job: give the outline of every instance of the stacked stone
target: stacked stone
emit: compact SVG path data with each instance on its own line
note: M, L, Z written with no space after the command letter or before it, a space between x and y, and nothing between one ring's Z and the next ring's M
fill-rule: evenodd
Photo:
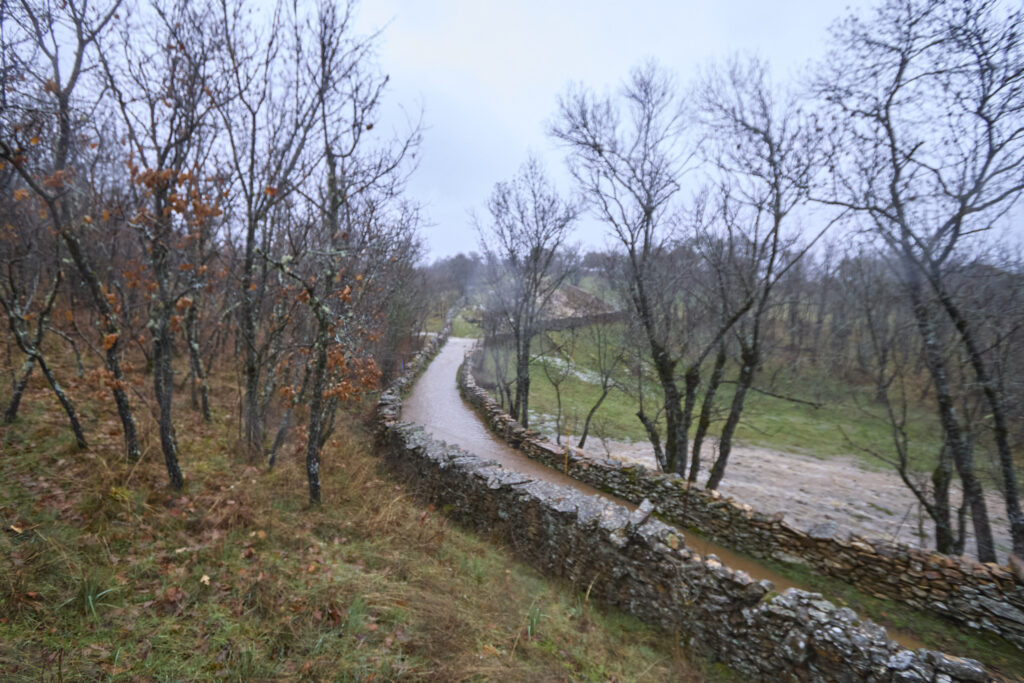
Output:
M670 632L684 634L689 645L706 652L755 680L838 681L984 681L986 673L979 663L925 650L910 651L887 639L882 628L824 600L821 595L791 589L779 596L768 581L754 581L746 573L725 567L713 555L702 556L688 548L680 531L650 517L654 505L645 500L635 512L576 490L530 479L428 437L421 427L389 420L398 397L393 396L382 406L380 444L390 469L424 500L437 505L458 522L488 536L500 538L520 556L548 574L564 577L590 592L591 597L620 608Z
M926 650L910 651L887 639L882 628L822 599L822 595L791 589L779 596L769 581L754 581L748 574L723 566L713 554L704 557L688 548L681 532L651 517L656 505L645 499L634 512L598 497L545 482L538 482L428 437L421 427L399 422L402 395L395 386L381 394L377 416L378 443L391 470L424 500L436 504L461 523L480 532L503 539L517 554L547 573L569 579L593 596L673 633L685 634L689 645L702 650L755 680L834 681L986 681L981 664ZM524 443L535 440L530 433L517 435ZM420 370L414 359L409 373Z
M653 472L642 466L585 457L576 449L556 445L536 431L524 429L499 406L473 379L471 358L459 370L459 384L463 397L479 411L489 428L531 458L602 491L631 502L652 501L660 517L676 525L694 529L714 541L751 556L807 565L820 573L840 579L875 597L897 601L950 619L970 628L994 633L1024 650L1024 583L1007 568L993 563L977 563L965 557L952 557L904 545L857 537L839 538L835 523L822 524L806 532L791 526L779 515L766 515L722 494L693 486L677 475Z

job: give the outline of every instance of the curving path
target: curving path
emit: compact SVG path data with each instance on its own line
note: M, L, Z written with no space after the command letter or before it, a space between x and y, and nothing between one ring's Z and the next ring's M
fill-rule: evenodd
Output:
M404 398L401 419L421 425L435 438L463 448L486 460L494 460L503 467L547 482L574 488L588 495L596 495L634 510L636 506L609 495L528 458L493 435L474 411L463 400L456 385L456 373L466 353L474 343L473 339L451 338L417 381L410 395ZM702 554L714 554L725 564L735 569L742 569L756 579L769 579L779 591L796 586L791 581L745 557L702 538L689 531L684 531L687 545Z
M421 425L433 437L469 451L486 460L493 460L505 468L523 473L535 479L574 488L589 495L598 495L635 510L636 506L603 493L564 474L533 461L492 434L475 412L463 400L456 385L456 372L475 339L451 338L416 382L411 393L403 401L401 419Z
M474 339L451 338L427 368L403 402L401 419L421 425L435 438L463 448L486 460L492 460L504 467L544 481L574 488L588 495L595 495L635 510L634 506L531 460L493 435L474 411L463 400L457 388L456 373L466 353L475 343ZM772 582L777 590L802 587L751 559L720 546L686 529L683 534L689 547L704 555L714 554L727 566L745 571L756 580L766 579ZM925 646L912 634L890 627L887 634L909 650Z

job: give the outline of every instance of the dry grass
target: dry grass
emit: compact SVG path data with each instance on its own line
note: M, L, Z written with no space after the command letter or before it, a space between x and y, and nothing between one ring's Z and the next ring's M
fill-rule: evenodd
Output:
M599 609L568 585L545 579L495 546L452 527L443 516L414 502L405 490L380 473L369 438L353 417L343 422L324 453L324 506L309 510L298 439L287 448L273 473L246 461L237 451L236 395L225 379L214 383L215 424L204 425L183 397L177 422L187 489L169 492L151 420L143 417L145 459L134 468L123 461L118 426L107 400L91 393L85 380L68 382L84 413L91 449L77 452L54 402L43 386L34 384L17 423L0 429L0 451L0 674L6 680L147 679L476 680L697 680L728 675L707 664L689 665L672 640L621 614Z

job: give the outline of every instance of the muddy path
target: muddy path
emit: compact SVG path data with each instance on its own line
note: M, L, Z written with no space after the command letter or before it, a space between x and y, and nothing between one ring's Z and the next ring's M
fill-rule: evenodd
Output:
M428 367L403 402L401 419L421 425L435 438L463 448L486 460L495 461L505 468L525 474L536 479L576 489L588 495L594 495L635 510L634 505L599 491L587 485L531 460L493 435L478 416L462 399L456 385L456 372L467 351L475 341L471 339L452 338ZM725 564L735 569L742 569L756 579L769 579L779 591L795 586L791 581L746 557L704 539L689 531L682 531L687 545L703 555L714 554Z
M720 491L765 513L782 513L791 525L806 531L826 524L841 538L851 534L871 539L880 539L925 548L934 548L933 525L895 471L869 469L852 458L835 457L823 459L758 447L738 446L733 448ZM655 467L653 452L649 444L607 441L589 450L592 455ZM1011 548L1008 522L1000 495L989 492L987 502L999 559L1005 560ZM705 465L698 481L706 481L709 467L717 452L714 442L701 454ZM968 518L966 552L972 556L975 547ZM952 490L952 501L960 501L960 490Z
M595 495L614 503L635 509L634 505L604 493L531 460L493 435L474 411L463 400L456 385L456 373L467 352L475 343L474 339L451 338L417 381L409 395L404 399L401 416L403 420L422 425L433 437L465 449L487 460L495 461L503 467L552 483L574 488L588 495ZM681 532L688 546L702 555L715 555L726 566L744 571L757 580L768 579L778 591L802 586L750 558L723 547L686 529ZM914 635L889 627L889 636L907 648L914 649L925 646Z

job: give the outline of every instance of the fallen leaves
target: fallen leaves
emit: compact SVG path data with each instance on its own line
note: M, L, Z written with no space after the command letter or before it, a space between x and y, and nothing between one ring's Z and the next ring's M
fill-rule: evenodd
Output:
M158 606L163 613L168 615L175 614L181 614L183 610L183 602L187 598L188 594L179 587L170 585L158 599L149 601L143 603L143 607Z

